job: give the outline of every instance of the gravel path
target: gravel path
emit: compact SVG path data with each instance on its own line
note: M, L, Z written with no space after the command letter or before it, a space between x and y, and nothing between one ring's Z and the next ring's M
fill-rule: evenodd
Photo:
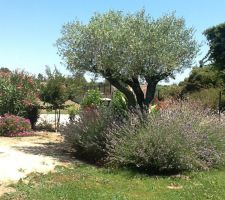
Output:
M65 150L62 144L63 138L59 134L55 133L39 133L35 136L29 137L18 137L16 138L0 137L0 195L6 192L10 192L12 189L6 186L11 183L16 182L20 179L26 177L28 173L35 172L46 173L50 171L53 171L56 165L65 165L71 162L71 155L67 152Z

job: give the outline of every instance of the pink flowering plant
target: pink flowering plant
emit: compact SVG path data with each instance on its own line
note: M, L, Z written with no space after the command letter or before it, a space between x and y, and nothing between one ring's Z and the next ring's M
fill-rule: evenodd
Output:
M29 120L21 117L9 114L6 114L1 117L0 118L0 136L7 136L11 137L16 136L26 136L34 134L32 132L31 125Z
M36 104L38 95L38 89L37 84L32 76L23 71L14 71L16 72L12 72L7 76L0 76L0 114L10 113L13 114L20 116L24 116L26 113L26 108L35 104Z
M37 81L35 81L34 77L23 71L16 71L5 74L0 74L0 115L4 115L5 113L9 113L15 115L23 117L28 118L31 120L32 126L36 121L38 116L32 117L31 113L37 105L38 94L39 94Z

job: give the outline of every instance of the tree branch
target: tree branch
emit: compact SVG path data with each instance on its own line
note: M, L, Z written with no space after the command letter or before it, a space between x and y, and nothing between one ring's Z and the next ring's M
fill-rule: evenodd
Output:
M126 83L125 82L114 77L113 76L109 69L106 71L101 71L101 73L105 79L109 81L109 83L110 83L125 95L127 99L128 105L130 107L136 107L136 100L134 95L132 91L128 88Z

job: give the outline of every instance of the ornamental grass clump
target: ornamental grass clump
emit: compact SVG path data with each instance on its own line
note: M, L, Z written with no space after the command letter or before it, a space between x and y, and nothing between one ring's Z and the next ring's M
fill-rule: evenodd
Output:
M31 125L29 119L25 119L21 117L9 114L6 114L1 117L0 118L0 136L6 136L10 137L19 136L28 136L33 135L32 128L31 130Z
M128 124L118 127L107 132L107 142L108 164L115 167L127 167L139 170L143 172L152 173L170 173L194 170L204 170L221 166L225 164L225 125L219 121L217 117L212 114L210 110L206 110L193 103L183 102L178 102L163 110L162 110L156 115L149 115L149 119L141 123L137 126L133 127Z

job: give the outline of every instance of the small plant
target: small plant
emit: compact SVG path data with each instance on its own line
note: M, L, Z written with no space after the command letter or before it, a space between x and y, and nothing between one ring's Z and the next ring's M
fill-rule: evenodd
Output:
M73 106L69 106L67 109L69 116L70 121L74 121L75 120L75 116L79 113L79 106L71 105Z
M89 90L83 99L81 103L81 106L86 107L96 107L100 105L101 105L101 99L102 95L101 94L98 90Z
M31 125L29 119L25 119L21 117L13 115L7 114L6 114L1 117L0 118L0 135L3 136L11 136L9 137L16 136L25 136L32 135Z
M157 114L159 111L159 109L156 104L154 105L150 105L149 109L149 113L153 115Z
M114 114L119 116L124 117L127 115L128 110L128 106L127 104L125 95L119 91L115 91L112 98L111 105L112 110Z

